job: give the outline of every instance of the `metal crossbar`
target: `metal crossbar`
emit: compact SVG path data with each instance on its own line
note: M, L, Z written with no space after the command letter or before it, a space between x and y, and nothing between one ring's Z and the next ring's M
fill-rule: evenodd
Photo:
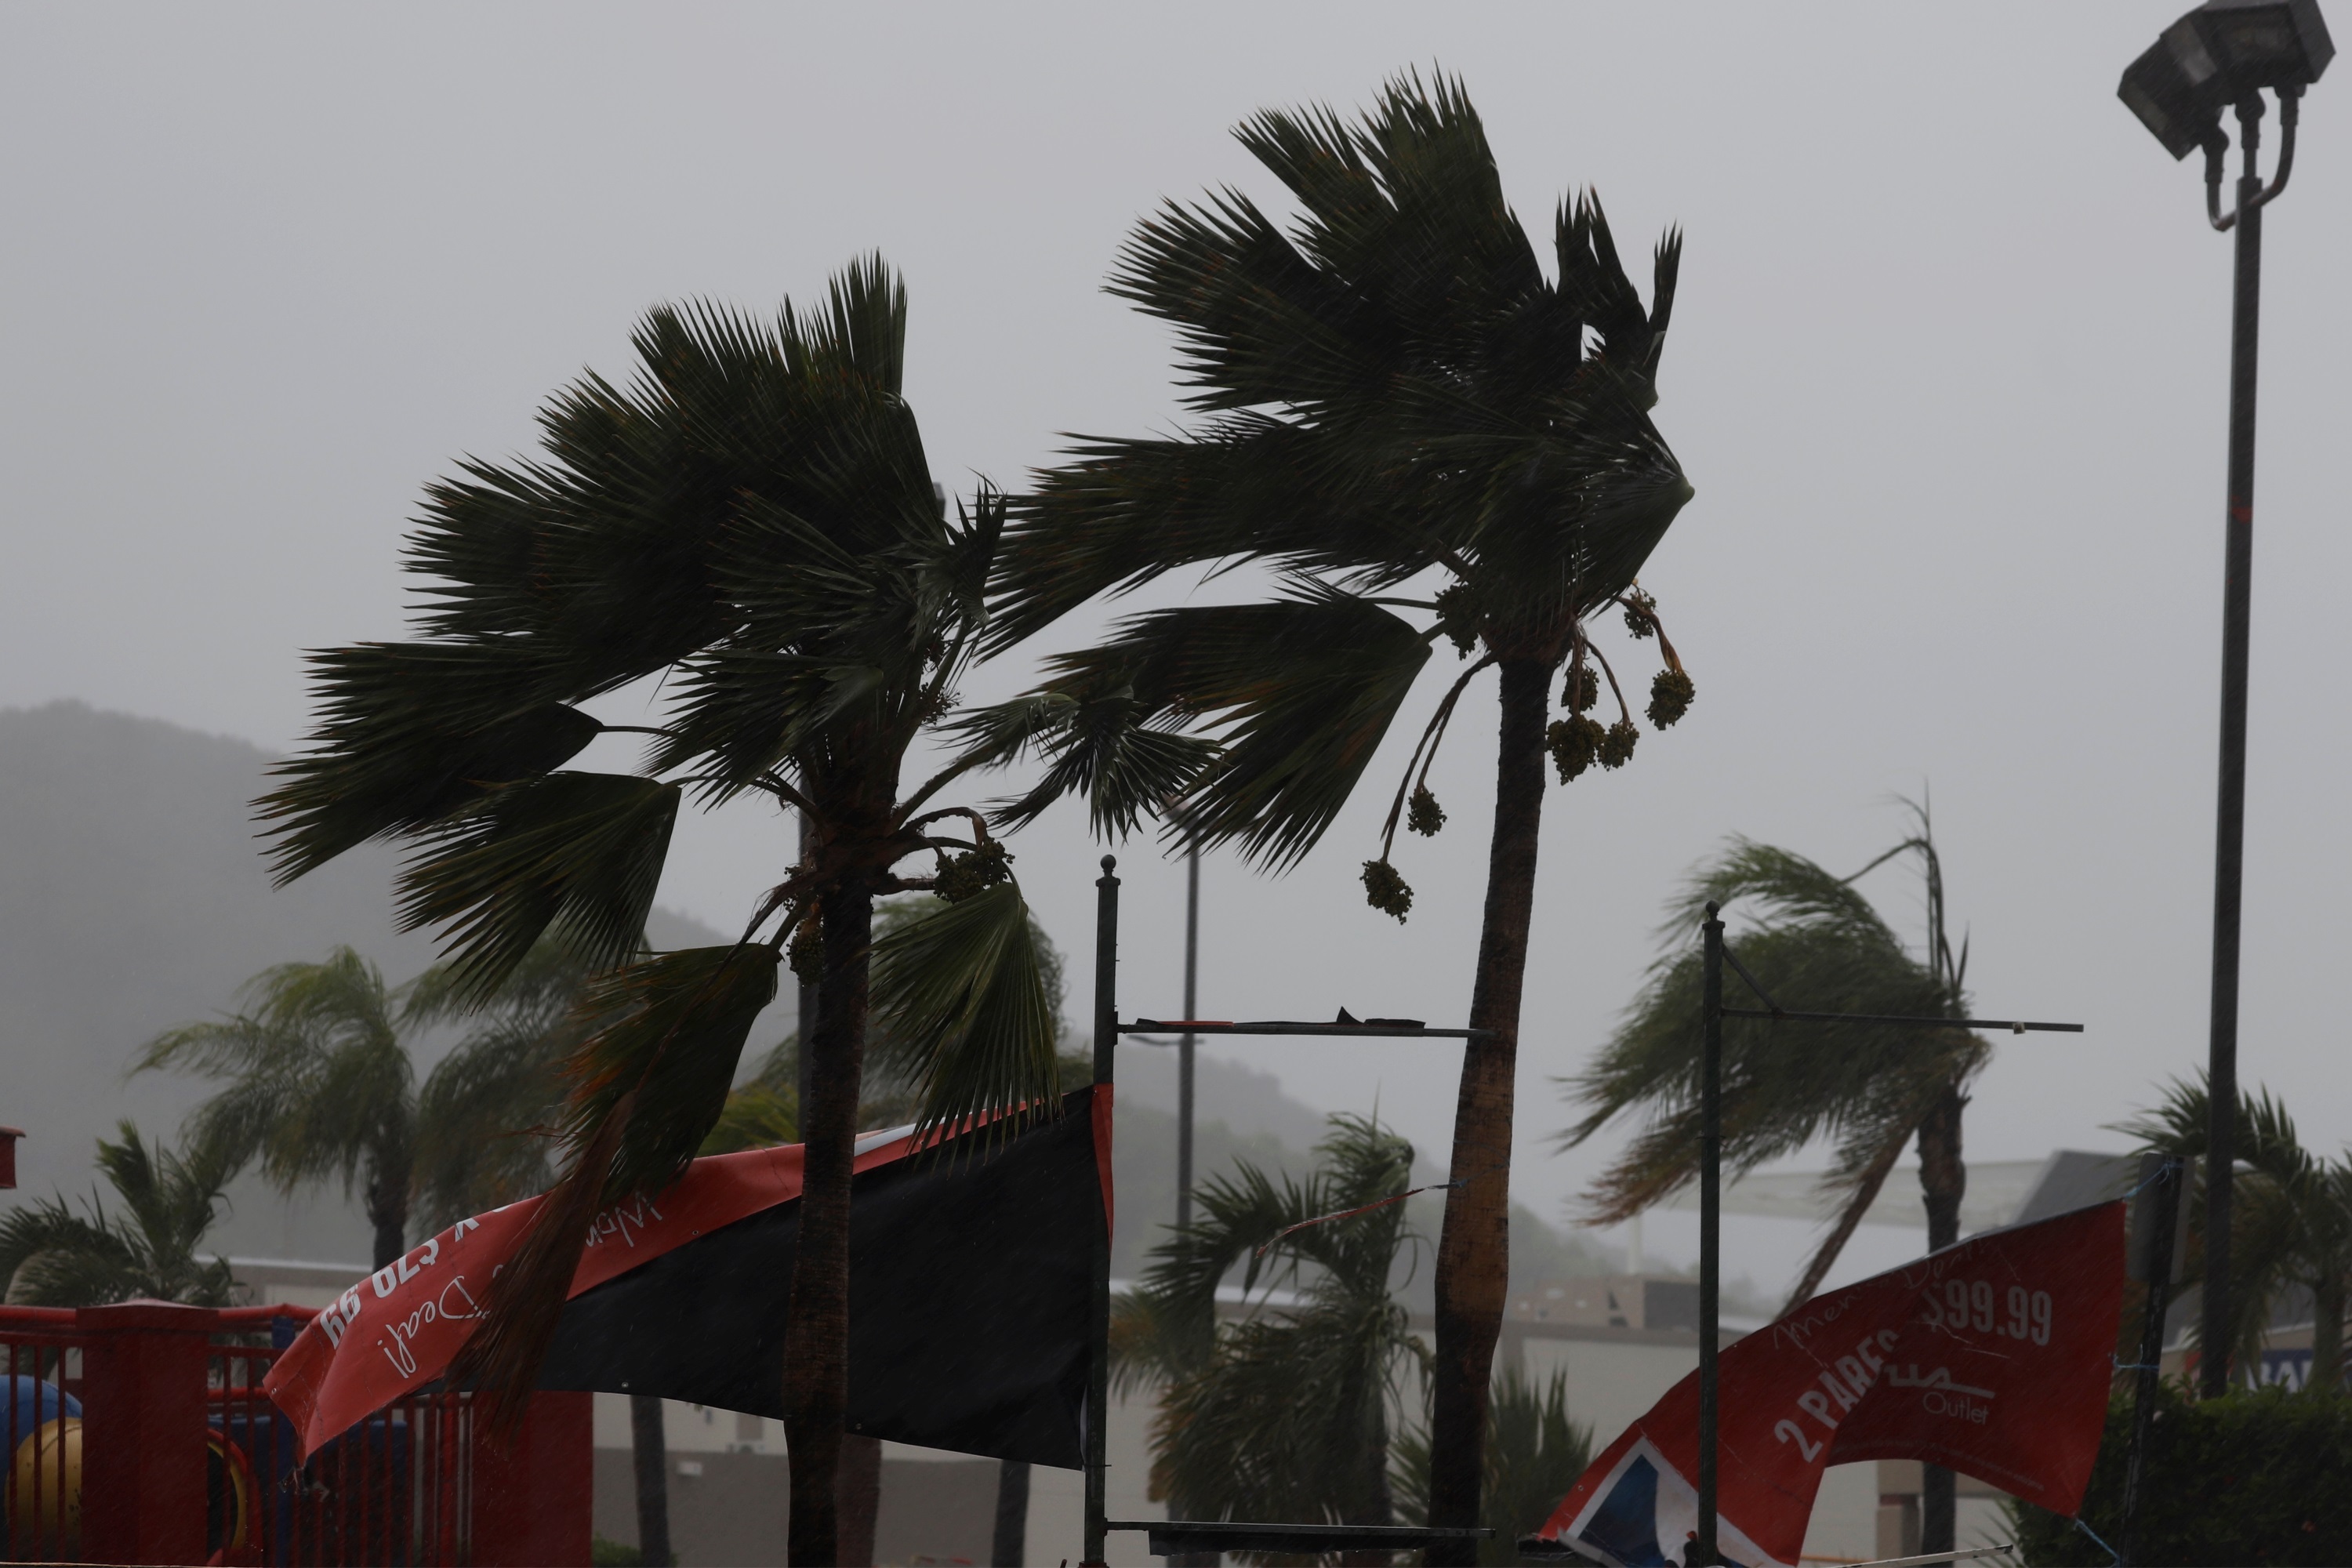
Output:
M1482 1038L1491 1037L1495 1031L1478 1028L1457 1028L1369 1021L1358 1023L1312 1023L1277 1020L1234 1022L1138 1019L1118 1028L1120 1036L1130 1037L1177 1031L1199 1035L1312 1036L1374 1037Z
M1267 1523L1243 1521L1106 1521L1107 1531L1148 1532L1148 1551L1160 1556L1200 1552L1263 1552L1303 1554L1374 1550L1414 1550L1444 1542L1491 1539L1496 1532L1490 1528L1451 1529L1411 1526Z

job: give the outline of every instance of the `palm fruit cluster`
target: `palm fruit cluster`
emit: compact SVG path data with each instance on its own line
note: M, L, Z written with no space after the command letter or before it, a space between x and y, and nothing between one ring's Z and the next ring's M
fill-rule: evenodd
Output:
M1659 672L1654 680L1647 715L1653 724L1662 731L1673 725L1687 712L1695 694L1694 683L1689 676L1681 668L1668 668Z
M788 950L788 963L796 977L804 984L815 985L821 981L824 966L824 945L818 907L813 902L803 914Z
M1457 583L1436 594L1433 601L1437 613L1439 628L1454 645L1459 656L1465 658L1476 647L1479 636L1475 605L1468 584Z
M1580 715L1552 723L1547 731L1547 744L1562 783L1570 782L1585 771L1597 758L1607 733L1597 721Z
M1629 634L1636 639L1648 638L1657 631L1654 598L1637 587L1631 590L1624 597L1624 617Z
M1407 815L1407 826L1412 832L1428 837L1434 837L1444 826L1447 816L1440 804L1425 784L1416 787L1410 798Z
M1630 720L1621 720L1608 727L1597 744L1597 760L1604 769L1615 769L1622 766L1632 759L1640 732Z
M1412 901L1412 890L1386 858L1364 861L1362 875L1369 906L1397 918L1401 924L1405 921Z
M941 856L932 890L939 897L950 903L960 902L1010 879L1009 854L1001 840L987 840L968 852Z
M1562 704L1575 713L1588 712L1598 704L1600 698L1600 678L1596 669L1580 661L1571 667L1562 696Z

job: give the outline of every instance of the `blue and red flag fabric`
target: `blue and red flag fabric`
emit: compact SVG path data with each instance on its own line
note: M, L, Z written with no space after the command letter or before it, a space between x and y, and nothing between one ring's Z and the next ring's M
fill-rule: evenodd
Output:
M1109 1089L1099 1085L1066 1097L1061 1113L997 1140L967 1133L918 1147L908 1128L859 1139L852 1187L848 1430L926 1447L1074 1468L1081 1466L1096 1245L1108 1234L1111 1214ZM793 1145L697 1159L672 1186L595 1215L538 1386L647 1394L781 1417L786 1310L798 1237L803 1148ZM532 1198L460 1222L345 1291L275 1362L263 1386L312 1452L387 1404L441 1378L479 1320L488 1281L514 1253L541 1199Z
M1723 1351L1719 1358L1718 1546L1725 1561L1750 1568L1795 1568L1823 1469L1834 1464L1885 1458L1923 1459L1972 1476L2066 1517L2078 1512L2104 1432L2125 1274L2125 1205L2119 1201L1970 1238L1905 1267L1818 1296ZM1697 1526L1698 1380L1692 1373L1595 1459L1538 1534L1618 1568L1661 1568L1683 1563Z

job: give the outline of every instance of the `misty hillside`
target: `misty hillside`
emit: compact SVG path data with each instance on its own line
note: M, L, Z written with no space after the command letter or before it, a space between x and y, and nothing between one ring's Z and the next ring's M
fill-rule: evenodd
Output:
M151 1073L125 1082L124 1070L138 1047L161 1030L230 1008L238 984L269 964L323 957L334 944L355 946L398 983L433 962L428 937L393 930L391 885L398 851L369 845L283 890L271 888L247 813L271 756L253 743L68 701L0 712L0 1122L28 1131L19 1152L20 1193L89 1192L94 1142L125 1116L166 1137L210 1087L205 1080ZM1174 1214L1175 1052L1131 1044L1119 1050L1118 1271L1130 1274ZM1198 1080L1197 1169L1205 1180L1244 1157L1265 1166L1303 1171L1327 1128L1322 1113L1283 1092L1274 1075L1203 1053ZM231 1189L235 1207L213 1234L212 1246L227 1254L358 1263L369 1255L364 1220L331 1189L287 1200L247 1175ZM1598 1270L1600 1257L1520 1211L1514 1227L1514 1275L1533 1279ZM691 920L658 910L651 933L661 947L725 941ZM751 1037L752 1058L793 1026L790 985ZM1414 1201L1415 1223L1435 1234L1435 1195Z
M272 963L321 958L337 943L357 947L397 983L423 970L435 957L427 936L394 931L390 887L398 852L369 845L284 889L272 889L247 815L271 756L250 742L64 701L36 709L0 710L0 1121L30 1134L19 1147L20 1192L89 1191L94 1141L128 1115L150 1133L169 1134L208 1088L202 1080L150 1073L125 1083L124 1070L138 1047L161 1030L230 1008L236 985ZM248 1176L234 1188L235 1211L215 1232L215 1245L231 1254L365 1259L368 1230L336 1193L289 1204ZM674 917L664 917L663 944L724 940Z

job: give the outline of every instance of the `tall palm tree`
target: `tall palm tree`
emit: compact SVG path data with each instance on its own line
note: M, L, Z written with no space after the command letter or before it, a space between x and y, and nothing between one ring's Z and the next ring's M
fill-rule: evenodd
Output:
M542 943L509 976L494 1006L419 1085L410 1040L457 1011L450 972L437 968L403 990L389 988L378 968L349 947L337 947L324 962L278 964L246 983L237 1013L166 1031L142 1047L132 1071L184 1070L227 1081L190 1120L198 1144L220 1147L238 1165L251 1160L281 1192L340 1177L347 1196L358 1192L373 1233L372 1267L383 1268L406 1250L413 1211L421 1205L431 1227L540 1190L551 1180L544 1139L529 1134L555 1113L563 1089L555 1069L574 1037L564 1019L582 981L578 965L552 943Z
M1663 655L1647 712L1661 728L1683 715L1693 689L1635 575L1692 491L1648 416L1678 267L1678 237L1659 246L1650 309L1626 278L1596 198L1563 202L1555 221L1553 277L1506 200L1482 124L1459 82L1394 79L1354 124L1326 109L1259 113L1235 134L1302 205L1287 229L1237 191L1165 208L1136 231L1109 288L1177 327L1201 426L1171 439L1088 438L1020 503L994 584L998 638L1025 636L1084 603L1187 567L1259 562L1283 583L1270 601L1171 609L1129 619L1104 646L1057 658L1045 687L969 722L975 752L1041 749L1052 766L1005 819L1019 823L1069 790L1089 795L1097 828L1119 831L1173 800L1185 834L1286 868L1308 851L1350 797L1438 643L1450 640L1469 666L1447 687L1407 766L1363 882L1371 905L1403 920L1412 894L1390 857L1400 815L1415 832L1438 832L1445 816L1425 782L1443 731L1472 679L1493 668L1498 690L1496 811L1470 1022L1483 1031L1465 1049L1437 1274L1433 1521L1461 1527L1475 1521L1489 1369L1505 1305L1514 1074L1548 749L1563 781L1629 761L1637 737L1631 706L1593 633L1612 608ZM1618 717L1595 718L1605 680ZM1568 713L1547 724L1556 681Z
M1560 1137L1571 1148L1630 1112L1645 1111L1650 1120L1591 1194L1591 1224L1617 1223L1638 1215L1696 1177L1697 1068L1701 1032L1701 961L1694 940L1709 901L1748 921L1735 933L1733 952L1781 1007L1791 1010L1964 1018L1966 944L1956 958L1946 931L1942 872L1924 809L1917 832L1851 877L1836 877L1808 858L1742 838L1689 879L1659 929L1664 951L1614 1035L1570 1089L1587 1114ZM1835 1143L1826 1190L1840 1201L1839 1215L1790 1294L1790 1307L1813 1294L1906 1147L1916 1137L1930 1249L1956 1243L1966 1182L1960 1131L1968 1084L1989 1059L1991 1047L1969 1030L1725 1019L1722 1103L1725 1169L1732 1176L1828 1135ZM1919 857L1926 880L1928 929L1925 954L1915 954L1853 884L1871 869L1906 853Z
M2313 1314L2313 1359L2307 1387L2315 1392L2336 1392L2345 1385L2345 1326L2352 1298L2352 1154L2326 1162L2303 1147L2287 1109L2265 1091L2240 1089L2232 1148L2242 1170L2234 1179L2231 1266L2232 1300L2242 1304L2230 1352L2240 1369L2258 1367L2267 1330L2284 1299L2295 1292L2308 1297ZM2182 1157L2196 1174L2180 1200L2189 1205L2191 1257L2177 1277L2201 1279L2203 1159L2206 1148L2210 1089L2201 1073L2196 1080L2169 1082L2158 1105L2114 1129L2137 1138L2141 1151Z
M1003 849L975 808L938 803L969 763L905 788L900 773L908 747L954 712L956 684L976 652L1004 509L986 487L950 520L904 393L906 292L877 257L839 273L821 305L757 321L713 304L653 310L634 334L639 368L625 387L588 374L542 410L541 451L504 466L476 460L432 489L407 563L430 581L417 640L334 649L317 658L320 724L261 808L276 825L280 875L297 877L371 837L402 837L416 847L402 879L404 920L445 928L460 994L487 995L544 932L557 931L593 967L562 1122L567 1163L456 1368L499 1419L530 1386L595 1208L673 1181L718 1120L751 1021L772 996L784 956L817 989L803 1127L808 1153L782 1393L792 1465L791 1560L835 1561L835 1480L846 1391L849 1184L868 1015L879 1000L929 1125L996 1106L1058 1112L1052 1038L1025 909ZM682 801L714 806L749 793L796 809L809 825L804 849L786 818L777 837L776 879L732 944L640 956L641 933ZM877 896L932 886L949 901L877 945L870 928ZM643 681L667 703L660 724L605 725L579 705ZM620 730L650 736L637 773L566 770L593 739Z
M1389 1287L1400 1248L1411 1237L1400 1197L1411 1184L1412 1146L1366 1119L1341 1115L1316 1151L1318 1167L1303 1178L1271 1176L1248 1162L1195 1189L1196 1219L1157 1247L1138 1289L1120 1303L1113 1331L1115 1377L1123 1390L1161 1378L1167 1385L1153 1436L1152 1495L1188 1518L1326 1521L1353 1524L1391 1523L1389 1409L1402 1373L1426 1354ZM1290 1305L1260 1308L1238 1321L1218 1321L1217 1291L1235 1265L1243 1266L1243 1291L1289 1292Z
M19 1305L81 1307L144 1297L214 1308L230 1305L235 1283L225 1258L202 1258L197 1250L224 1202L223 1191L238 1166L232 1151L199 1136L180 1151L149 1146L128 1120L120 1122L121 1142L99 1142L98 1163L121 1206L111 1214L94 1194L78 1214L61 1196L32 1202L0 1216L0 1298Z

